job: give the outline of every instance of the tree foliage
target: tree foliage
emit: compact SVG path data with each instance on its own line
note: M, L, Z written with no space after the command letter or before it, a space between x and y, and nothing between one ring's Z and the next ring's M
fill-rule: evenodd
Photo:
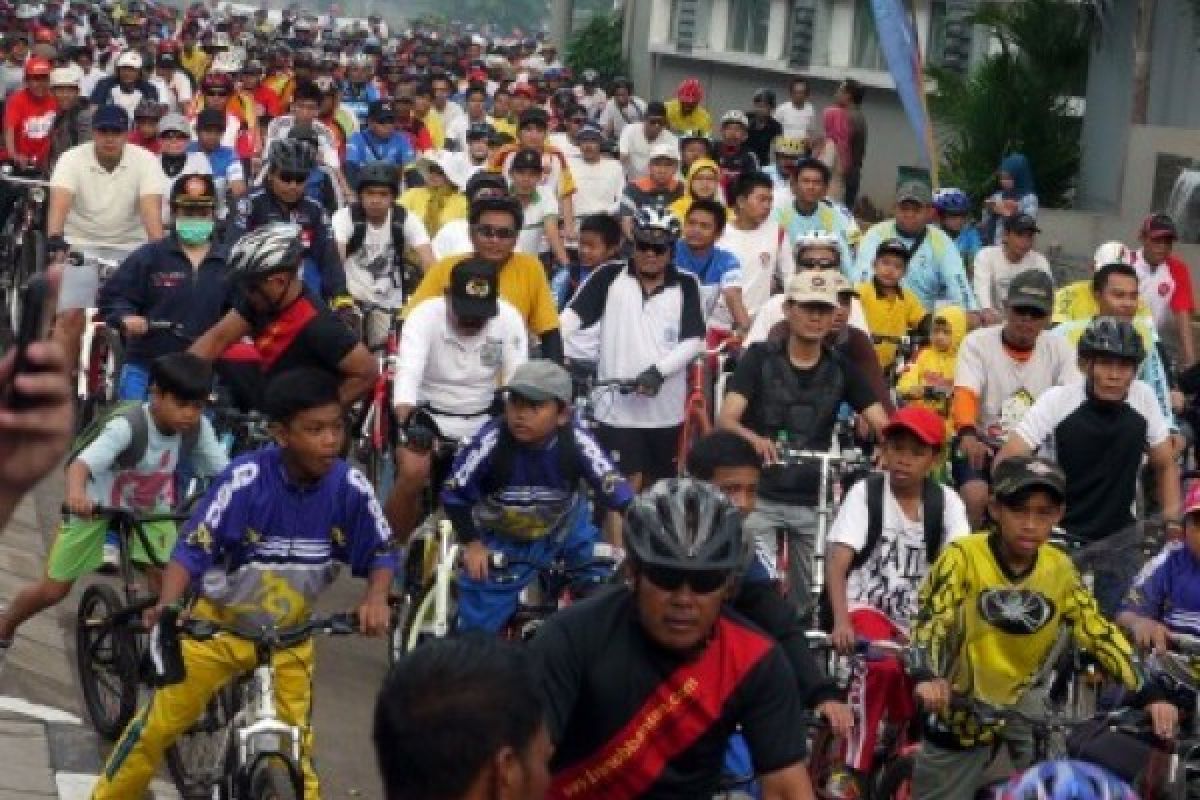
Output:
M620 14L596 14L587 25L574 34L567 46L566 64L577 74L584 69L590 68L599 71L603 83L618 75L627 74L625 63L622 56L622 18Z
M928 102L942 145L941 184L959 186L978 199L995 190L994 175L1004 154L1023 152L1031 163L1041 204L1052 207L1067 205L1079 169L1081 121L1068 112L1070 96L1084 94L1091 38L1091 18L1069 0L1023 0L1019 3L985 4L975 16L975 24L984 25L1000 44L999 51L982 60L965 77L948 70L931 67L930 72L938 87Z

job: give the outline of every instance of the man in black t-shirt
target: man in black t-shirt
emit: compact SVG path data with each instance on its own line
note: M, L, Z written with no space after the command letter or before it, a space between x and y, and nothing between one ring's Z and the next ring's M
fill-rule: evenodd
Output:
M763 795L777 800L808 800L814 796L804 764L807 730L794 675L777 643L722 606L743 552L741 517L735 506L711 485L690 479L672 479L660 482L636 499L626 513L625 533L632 583L584 601L548 619L531 645L539 664L549 729L557 750L551 764L554 779L547 797L577 800L692 799L713 796L717 789L728 738L738 728L746 740Z
M831 328L838 301L837 281L819 271L803 271L791 277L784 306L789 334L786 340L753 344L745 353L727 384L727 393L718 418L718 427L742 435L755 446L767 467L759 486L759 502L746 521L747 534L754 536L759 553L773 569L777 531L786 531L788 544L788 582L790 599L802 615L811 610L811 588L817 517L813 507L818 503L819 466L815 463L780 467L777 445L782 442L795 449L829 450L840 406L844 402L865 418L878 436L887 422L887 414L859 370L822 343Z
M243 404L256 406L262 394L253 390L253 384L263 385L275 374L301 367L316 367L341 378L339 394L343 407L349 407L372 386L378 374L378 364L352 332L325 305L307 293L298 271L305 250L297 225L271 224L242 236L229 255L230 274L240 282L242 291L232 310L193 344L189 352L214 361L245 336L252 336L258 357L259 381L252 381Z

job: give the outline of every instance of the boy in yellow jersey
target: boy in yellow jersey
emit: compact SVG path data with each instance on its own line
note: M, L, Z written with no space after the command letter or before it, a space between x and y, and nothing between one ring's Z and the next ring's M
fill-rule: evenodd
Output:
M1063 552L1045 543L1064 512L1065 477L1060 468L1045 459L1015 456L996 465L989 509L996 529L956 540L947 545L932 567L920 595L920 607L911 638L918 651L916 698L934 714L915 764L912 796L927 800L971 800L1001 739L1019 770L1027 767L1033 755L1030 727L1011 720L1001 728L983 723L967 710L950 709L953 694L993 708L1017 707L1035 716L1044 712L1044 687L1035 685L1060 636L1069 629L1077 647L1092 655L1111 676L1138 693L1134 702L1149 711L1156 734L1167 738L1174 734L1178 713L1155 686L1147 685L1132 647L1117 627L1103 617L1072 563Z
M898 238L889 238L879 244L874 258L873 277L856 286L881 367L886 371L892 366L896 358L899 339L917 328L928 314L914 292L902 286L911 253L906 244Z

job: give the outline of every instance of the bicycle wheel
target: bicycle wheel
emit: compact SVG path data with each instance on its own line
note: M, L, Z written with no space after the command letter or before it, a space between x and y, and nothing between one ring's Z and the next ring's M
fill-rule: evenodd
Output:
M821 800L828 797L827 791L834 769L839 765L837 740L828 724L822 722L817 725L810 744L807 768L815 797Z
M115 589L98 583L86 589L79 603L76 625L76 658L85 705L94 728L106 740L115 741L132 718L136 709L138 684L137 677L136 648L132 632L126 628L114 626L111 622L112 616L124 606Z
M411 619L413 615L414 599L410 592L406 591L399 596L393 599L391 603L392 612L388 636L388 664L390 668L406 653L407 636L411 628Z
M219 690L210 701L202 716L167 749L165 754L168 770L177 789L185 800L208 800L226 779L233 741L231 723L237 710L239 693L236 681Z
M280 756L265 756L256 762L251 772L246 800L300 800L303 796L303 781L298 768Z
M104 403L111 406L117 402L121 371L124 363L124 342L119 332L109 328L104 328L107 355L102 367L102 395Z
M909 800L915 797L912 790L912 784L915 765L915 755L902 755L889 762L880 773L876 789L869 795L875 800Z

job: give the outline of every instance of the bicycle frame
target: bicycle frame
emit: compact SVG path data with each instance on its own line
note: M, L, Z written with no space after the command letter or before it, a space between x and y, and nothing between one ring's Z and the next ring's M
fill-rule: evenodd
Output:
M274 671L271 665L271 654L269 649L260 644L256 648L258 662L253 671L246 693L248 701L233 717L233 726L237 733L239 768L245 769L263 755L282 755L290 759L293 766L301 761L301 733L298 727L284 723L279 718L275 703ZM286 750L280 743L286 741Z
M440 520L438 528L438 555L434 568L434 578L430 591L426 592L415 613L414 623L405 646L408 652L416 648L422 634L442 639L449 634L453 623L450 608L451 591L455 581L457 566L461 552L461 546L455 542L455 536L452 523L448 520Z

